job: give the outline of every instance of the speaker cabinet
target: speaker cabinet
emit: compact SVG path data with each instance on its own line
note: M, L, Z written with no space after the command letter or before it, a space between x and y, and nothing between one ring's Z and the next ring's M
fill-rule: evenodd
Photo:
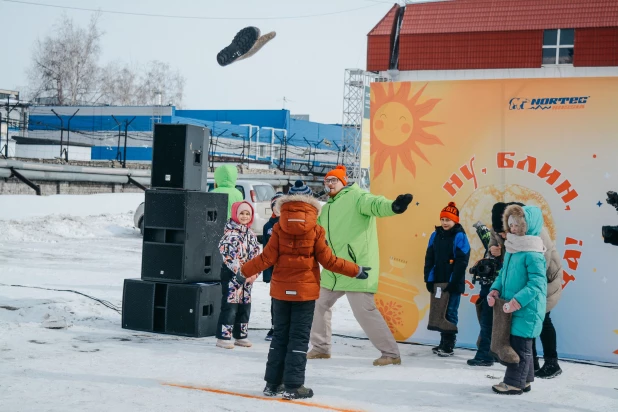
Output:
M209 139L212 132L207 128L198 126L182 124L155 124L153 138L153 154L151 174L151 188L183 189L207 192L208 187L207 180Z
M157 189L149 189L145 193L144 227L142 258L142 279L146 280L179 283L211 282L220 280L222 258L217 245L222 237L227 217L227 194Z
M221 287L219 283L174 284L144 281L137 279L125 279L123 295L122 316L122 328L127 329L194 337L203 337L214 336L220 312Z

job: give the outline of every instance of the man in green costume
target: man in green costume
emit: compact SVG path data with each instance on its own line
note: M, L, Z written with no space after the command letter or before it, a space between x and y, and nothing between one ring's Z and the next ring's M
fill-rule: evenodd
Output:
M361 189L357 184L347 185L346 167L338 166L326 175L325 184L330 197L327 203L322 209L318 222L326 231L327 242L336 256L356 263L371 270L367 280L349 279L327 270L322 270L320 296L316 304L310 339L313 348L307 355L308 359L330 359L332 329L331 325L332 307L339 298L346 295L356 319L372 343L383 354L372 364L379 366L394 364L401 364L400 353L396 342L381 314L375 306L374 295L378 290L379 268L379 252L376 222L375 217L388 217L405 212L413 197L409 194L401 195L394 201L370 193Z
M233 203L240 202L244 200L242 193L235 188L238 174L237 168L234 165L222 165L216 168L214 173L215 187L211 192L216 193L224 193L228 194L228 204L227 217L230 218Z

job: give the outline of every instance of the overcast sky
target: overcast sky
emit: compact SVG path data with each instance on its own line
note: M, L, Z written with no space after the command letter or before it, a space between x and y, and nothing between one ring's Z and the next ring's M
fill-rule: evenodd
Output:
M140 13L238 18L247 16L249 20L197 20L145 17L102 13L100 26L105 32L102 42L101 64L116 60L140 64L155 59L167 62L180 70L186 79L184 106L189 109L282 109L284 96L289 100L285 106L295 114L310 114L311 120L328 123L340 123L342 118L342 100L344 68L366 68L366 35L387 12L394 2L383 0L174 0L28 0L34 2L65 6ZM64 12L85 28L92 14L88 12L12 3L0 0L0 24L3 39L0 53L0 88L17 88L26 85L26 69L30 65L32 47L37 38L45 36ZM216 54L229 43L238 30L250 24L259 27L263 32L276 31L277 37L252 58L224 67L217 65ZM267 20L263 17L299 16L335 12L349 10L345 13L308 18Z

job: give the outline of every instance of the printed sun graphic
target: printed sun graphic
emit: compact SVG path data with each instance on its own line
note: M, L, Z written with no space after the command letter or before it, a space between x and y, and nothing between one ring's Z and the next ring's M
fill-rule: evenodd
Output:
M428 99L419 104L419 102L427 84L414 93L411 82L397 83L387 82L389 83L375 83L371 89L371 156L375 155L373 167L376 177L380 175L386 162L390 157L393 179L395 175L398 155L404 167L416 178L416 164L412 156L412 152L429 164L431 164L418 145L444 145L438 137L425 131L425 128L442 124L442 122L438 122L422 120L423 117L431 112L442 99Z

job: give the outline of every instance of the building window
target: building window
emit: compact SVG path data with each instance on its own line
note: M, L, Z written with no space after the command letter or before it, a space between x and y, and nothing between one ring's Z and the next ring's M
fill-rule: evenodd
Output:
M573 63L574 47L574 29L553 29L553 30L544 30L543 43L542 65L548 65L565 64L572 65Z
M259 152L258 156L261 158L270 157L270 145L262 144L260 144L259 147Z
M277 160L281 157L282 153L281 146L274 146L274 148L273 159L270 160Z

